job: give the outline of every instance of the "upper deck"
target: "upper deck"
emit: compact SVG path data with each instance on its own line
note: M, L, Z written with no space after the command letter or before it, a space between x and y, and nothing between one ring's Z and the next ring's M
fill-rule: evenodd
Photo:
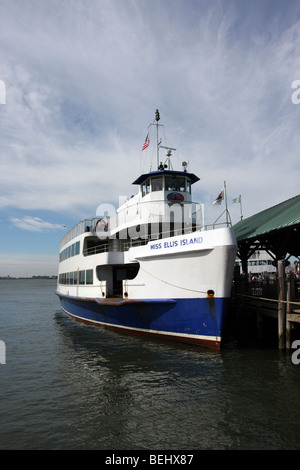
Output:
M61 240L60 243L60 250L72 240L76 237L90 231L90 227L93 225L93 221L97 220L99 219L90 218L92 219L84 219L84 220L80 222L67 232Z
M87 233L86 240L83 246L83 250L92 248L93 242L92 237L96 238L94 246L102 250L103 246L99 247L99 239L103 241L108 238L122 240L122 247L125 242L139 239L150 240L182 233L189 233L196 230L205 230L203 204L192 201L192 185L201 179L187 170L188 163L182 161L182 171L173 170L171 162L171 150L177 150L162 146L158 138L159 118L158 110L156 110L156 121L157 138L156 142L157 152L157 170L142 174L131 184L138 185L138 193L126 200L117 210L110 204L98 205L97 212L98 217L84 220L80 222L67 233L62 239L60 245L61 250L69 244L74 238ZM159 162L159 149L167 149L165 163Z
M167 221L170 217L170 209L171 205L173 215L177 204L185 208L190 207L194 204L194 212L190 211L187 216L186 210L184 217L190 219L189 222L192 222L193 214L201 215L201 222L196 225L203 225L201 205L191 200L191 185L200 179L192 173L184 171L177 171L161 169L160 170L143 174L131 184L139 185L138 194L129 198L116 210L111 206L113 213L109 213L109 229L114 233L127 227L134 225L146 223L152 218L152 222L159 221L153 219L153 215L164 216ZM61 249L73 239L78 236L88 232L96 232L97 221L101 218L106 218L105 214L101 214L96 218L86 219L80 222L69 231L62 239L60 245ZM104 208L107 209L107 204L104 204Z

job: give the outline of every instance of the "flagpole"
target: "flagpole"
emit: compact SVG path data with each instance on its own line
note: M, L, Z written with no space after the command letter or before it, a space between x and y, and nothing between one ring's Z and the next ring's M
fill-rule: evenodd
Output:
M224 196L225 202L226 218L226 223L228 226L228 214L227 199L226 181L224 181Z
M242 200L241 195L239 196L240 202L240 206L241 220L243 220L242 207Z

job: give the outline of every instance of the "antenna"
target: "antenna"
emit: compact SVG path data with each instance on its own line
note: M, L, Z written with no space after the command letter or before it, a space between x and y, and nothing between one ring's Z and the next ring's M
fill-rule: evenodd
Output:
M160 145L160 148L162 148L166 149L166 155L168 163L168 168L169 170L171 166L171 162L172 150L176 151L176 149L175 148L167 147Z
M157 154L157 168L161 170L161 166L159 162L159 150L160 148L164 148L167 149L167 157L169 165L169 169L170 168L170 164L171 150L176 150L175 148L167 147L165 147L161 145L162 139L159 140L158 131L158 127L165 127L162 125L157 123L160 119L160 114L158 109L156 109L155 114L155 119L156 123L152 123L147 127L154 125L156 126Z

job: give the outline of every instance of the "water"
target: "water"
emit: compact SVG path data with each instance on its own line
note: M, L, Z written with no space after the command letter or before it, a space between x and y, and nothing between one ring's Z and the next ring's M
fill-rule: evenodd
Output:
M0 449L54 449L142 450L267 449L300 449L300 365L292 364L290 352L281 352L276 349L245 349L233 348L215 352L193 347L153 341L123 335L76 322L60 311L58 299L54 293L56 284L55 280L1 280L0 285L0 339L6 343L6 364L0 364Z

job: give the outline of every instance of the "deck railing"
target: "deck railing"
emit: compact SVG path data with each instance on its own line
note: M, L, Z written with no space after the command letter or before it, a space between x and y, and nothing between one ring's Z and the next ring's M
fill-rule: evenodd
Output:
M65 234L60 243L60 250L74 238L84 233L88 232L92 232L97 234L96 229L96 225L99 217L96 218L86 219L80 222ZM196 224L196 231L204 231L213 229L218 228L222 226L231 226L231 223L226 220L226 221L221 222L217 219L214 223L210 224ZM184 227L184 229L180 228L179 229L169 230L166 232L162 232L163 237L181 235L181 234L190 233L193 229ZM147 242L148 240L155 239L153 235L147 238ZM89 251L89 253L83 253L86 254L96 254ZM102 239L105 233L100 235ZM98 246L94 248L98 250ZM178 225L175 221L175 226ZM169 235L163 235L167 233ZM142 237L142 240L146 239ZM102 251L97 251L98 253ZM172 232L172 235L169 234Z

